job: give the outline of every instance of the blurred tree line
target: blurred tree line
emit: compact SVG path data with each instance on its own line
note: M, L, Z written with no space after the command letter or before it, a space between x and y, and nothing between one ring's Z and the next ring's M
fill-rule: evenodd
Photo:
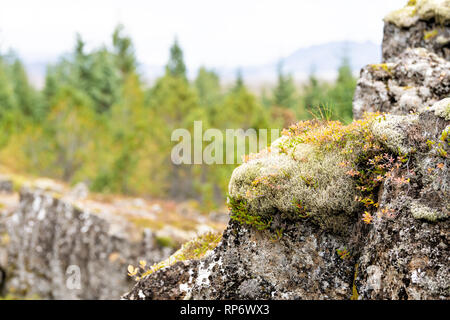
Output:
M171 149L176 143L170 141L172 131L177 128L187 128L192 134L194 119L203 121L203 131L209 128L228 129L247 128L283 128L298 120L313 118L317 107L326 106L332 111L331 118L350 123L352 116L352 98L356 80L352 75L349 60L344 58L338 72L338 79L333 83L319 81L313 72L304 86L296 86L291 75L284 72L282 62L278 68L278 82L274 88L257 95L248 89L239 71L234 85L229 88L223 86L217 73L202 67L193 81L188 81L182 50L176 40L170 50L170 56L163 75L150 87L146 86L140 74L132 42L120 24L112 34L112 44L87 52L82 38L78 35L73 53L61 58L58 63L48 66L44 89L36 90L30 83L23 64L15 53L0 54L0 155L1 163L14 170L63 180L70 183L87 182L93 191L185 199L190 198L200 200L206 210L222 203L226 195L228 180L235 165L174 165L170 160Z

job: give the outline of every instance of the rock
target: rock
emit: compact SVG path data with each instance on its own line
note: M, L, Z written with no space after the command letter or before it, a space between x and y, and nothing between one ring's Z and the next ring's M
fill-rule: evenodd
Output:
M13 181L7 177L5 176L0 176L0 193L12 193L14 188L13 187Z
M401 186L396 177L389 177L384 183L381 192L380 207L396 211L395 217L385 218L381 212L380 217L376 218L367 238L359 262L357 286L362 299L449 299L450 273L448 266L449 248L449 228L450 200L448 196L450 191L449 167L447 154L449 138L443 134L449 127L449 120L440 112L445 104L448 112L449 98L436 103L432 108L421 113L415 123L405 130L398 127L398 132L402 131L404 141L416 148L410 159L410 167L414 172L407 188ZM407 169L399 172L397 176L408 175Z
M420 111L440 100L450 95L450 0L414 0L408 2L407 6L391 13L384 18L385 23L382 49L384 63L369 65L362 69L353 100L353 114L356 119L362 118L364 112L373 112L377 111L395 114L407 114Z
M4 294L4 290L6 283L6 270L8 263L8 256L7 243L9 239L6 236L6 230L3 219L2 218L0 214L0 296Z
M424 110L440 100L446 98L450 95L450 62L438 57L437 55L422 48L408 49L399 56L390 60L390 62L380 64L368 65L361 70L360 79L358 80L353 101L353 113L355 118L360 120L365 112L382 112L394 114L403 115Z
M76 201L77 200L83 200L87 198L89 193L89 189L86 183L82 182L78 183L69 191L68 197Z
M26 187L34 189L38 189L44 191L51 192L62 195L66 193L66 186L63 184L54 180L46 178L40 178L30 181L26 181L23 186Z
M350 261L341 260L335 251L347 245L347 238L319 233L316 227L309 224L298 223L287 228L280 239L271 238L269 232L261 233L251 228L244 227L232 221L223 235L223 239L214 251L201 260L180 261L169 267L159 270L142 280L128 293L123 296L124 299L278 299L344 299L351 296L354 268Z
M379 299L386 300L411 299L415 300L424 299L449 299L450 275L448 266L449 248L449 223L439 223L435 224L416 220L405 210L398 214L394 221L390 220L379 221L375 223L369 235L360 259L358 275L356 282L361 299Z
M137 229L122 230L130 227L128 222L123 220L117 223L87 211L79 209L70 203L58 199L43 191L33 190L21 191L19 207L7 218L5 224L9 242L7 246L7 266L4 270L7 277L6 286L7 292L20 296L37 296L43 299L116 299L133 284L126 272L127 265L141 259L153 263L164 259L171 253L172 249L159 247L153 233L146 229L142 235Z
M346 126L333 122L306 121L292 127L269 149L253 157L235 170L230 181L230 196L231 220L219 244L202 257L182 259L183 254L170 258L177 263L160 265L141 279L132 290L124 295L124 299L384 299L450 299L448 261L450 200L448 196L450 188L448 153L449 136L445 135L450 123L446 118L446 101L442 100L433 107L411 116L390 115L367 118ZM329 167L324 164L331 155L338 156L341 163L331 161ZM346 189L356 198L342 196L337 189ZM342 204L334 205L334 196L341 197ZM341 175L342 167L349 180ZM310 195L301 192L307 187ZM293 196L297 201L289 201Z
M435 0L418 0L416 1L411 1L403 8L387 15L384 20L385 22L382 49L383 61L388 61L397 57L407 48L425 48L450 62L450 0L439 1Z

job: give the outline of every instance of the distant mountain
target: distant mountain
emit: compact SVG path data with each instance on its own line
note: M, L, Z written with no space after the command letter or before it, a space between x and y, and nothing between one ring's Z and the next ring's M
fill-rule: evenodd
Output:
M375 43L369 42L360 43L354 42L334 42L320 45L297 50L285 59L285 66L287 70L293 70L294 73L309 73L313 67L318 74L326 74L335 72L341 63L342 59L346 54L349 57L353 71L359 72L361 68L369 63L375 63L381 61L381 47Z
M350 58L351 66L354 73L357 74L362 67L369 63L375 63L381 60L381 46L372 42L365 42L361 43L348 41L343 41L339 42L332 42L299 49L283 59L284 71L292 73L296 81L304 81L313 70L319 78L330 80L335 77L343 56L346 55ZM259 86L265 84L270 84L276 81L278 61L272 61L266 64L253 66L245 66L241 68L243 76L247 83L252 86ZM36 86L40 87L44 84L46 64L53 61L25 61L31 80ZM147 81L151 82L164 73L164 67L151 65L141 65L139 69L141 73ZM219 74L224 84L234 81L238 67L234 68L214 68ZM189 70L189 76L192 78L196 76L197 70Z
M47 67L47 65L53 62L52 60L46 61L29 61L25 60L25 66L27 70L28 75L32 84L36 87L38 88L42 88L45 84L45 78Z
M375 63L381 61L381 46L371 42L365 42L361 43L355 42L332 42L299 49L283 59L283 70L292 74L297 81L305 80L312 71L320 78L325 79L332 79L336 77L338 69L344 55L347 55L350 59L351 66L354 73L358 74L361 68L370 63ZM272 83L276 81L277 67L279 61L274 61L264 65L250 66L241 68L244 79L248 82L255 85L263 83ZM225 70L218 70L224 81L235 78L236 70Z

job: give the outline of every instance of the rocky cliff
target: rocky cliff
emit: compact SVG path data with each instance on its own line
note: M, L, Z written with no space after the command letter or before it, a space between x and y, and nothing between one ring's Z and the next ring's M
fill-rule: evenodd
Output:
M72 188L54 180L19 176L2 167L1 172L8 172L0 177L0 297L5 295L10 298L73 299L117 299L125 291L132 287L133 281L127 274L128 265L140 261L151 264L158 262L168 257L179 246L197 235L213 230L224 230L223 215L217 212L209 217L200 213L187 204L153 199L134 198L115 195L102 195L90 194L86 185L78 184ZM22 190L19 194L16 190Z
M407 114L420 111L447 97L450 91L450 0L439 1L431 0L409 1L404 8L388 14L385 18L384 34L382 47L383 55L383 63L369 65L363 68L360 75L354 97L353 108L354 117L359 120L365 112L385 112L395 114Z
M442 28L440 35L448 35L448 2L424 1L409 1L406 16L403 10L386 18L384 54L389 63L363 68L354 101L357 120L347 126L335 121L319 120L303 121L285 130L282 137L265 150L249 157L248 161L234 171L229 184L230 222L217 246L198 256L187 256L180 252L164 263L148 268L142 267L135 287L124 295L124 299L450 299L449 247L450 181L449 174L450 110L450 70L447 47L417 43L411 33L414 26L425 23ZM408 23L395 20L394 16L405 17ZM388 114L369 113L365 111L380 111Z
M435 0L410 0L405 7L391 13L385 17L384 38L383 36L382 52L383 60L386 61L398 57L406 48L425 48L448 61L450 60L450 0L439 1Z
M87 185L80 183L72 187L54 180L20 175L0 166L0 250L0 298L79 299L115 299L131 288L134 282L127 274L127 267L137 261L150 265L165 259L184 243L198 235L217 230L224 231L228 217L219 211L206 215L197 210L195 204L156 199L136 198L118 195L90 193Z
M354 118L361 119L365 112L384 112L394 114L407 114L420 111L432 106L436 102L444 98L448 97L450 90L450 62L438 57L437 55L423 48L418 48L414 49L407 49L397 57L392 59L386 63L368 65L362 69L360 75L355 92L353 102L353 108Z
M126 266L137 259L143 259L153 263L165 258L171 253L171 249L159 246L153 233L147 229L141 234L126 221L107 219L87 210L81 210L69 202L61 200L47 192L35 190L24 190L20 195L20 204L8 217L4 218L3 237L4 241L2 269L6 274L5 291L18 296L33 296L45 299L115 299L132 284L131 280L126 274Z

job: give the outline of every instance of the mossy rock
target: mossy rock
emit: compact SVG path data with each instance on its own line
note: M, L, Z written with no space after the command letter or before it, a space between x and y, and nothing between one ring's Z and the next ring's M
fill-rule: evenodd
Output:
M376 116L371 116L370 119L359 120L348 126L332 121L312 121L300 122L294 134L284 136L276 141L266 150L234 170L229 186L231 218L249 224L254 223L258 229L265 229L264 223L269 223L276 215L292 220L307 219L328 230L344 234L362 207L357 199L358 193L355 179L348 173L361 154L365 135L370 134L369 129ZM241 205L245 203L245 211Z
M347 233L350 227L360 218L368 224L372 219L371 214L377 213L379 192L386 178L391 177L401 168L406 175L411 174L410 159L414 161L419 148L421 153L420 157L433 157L437 156L429 150L424 150L423 146L426 140L422 135L427 135L426 129L421 129L424 117L422 113L407 115L371 114L346 126L336 121L302 121L283 132L283 137L274 142L270 147L256 155L249 156L248 161L234 170L229 185L229 204L232 219L253 226L260 231L270 228L272 221L287 220L295 221L307 219L325 230L341 234ZM433 106L432 110L437 116L446 118L450 99L444 99ZM440 215L431 210L415 210L414 217L418 219L436 220ZM448 133L445 128L439 138L440 162L447 153L443 145L448 139ZM397 185L408 184L410 179L402 176L395 179ZM430 110L423 110L426 114L431 114Z
M346 173L345 168L338 166L346 159L332 152L322 153L308 145L300 144L295 147L290 154L272 154L265 158L252 161L241 166L234 171L230 183L229 195L236 199L244 199L248 205L249 214L257 215L269 220L272 215L279 212L293 219L302 216L310 217L326 227L334 229L340 229L335 220L342 220L341 214L351 214L357 211L358 204L354 199L356 195L353 180ZM302 207L299 211L300 201Z

